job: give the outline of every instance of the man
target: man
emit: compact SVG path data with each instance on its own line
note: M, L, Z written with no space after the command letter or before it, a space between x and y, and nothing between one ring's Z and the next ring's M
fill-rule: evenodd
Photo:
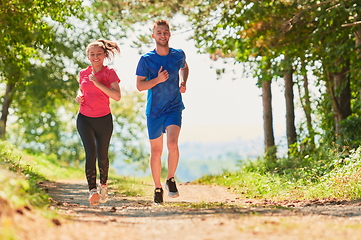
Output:
M165 187L168 191L168 197L178 197L179 194L174 177L178 165L179 157L178 139L180 134L182 115L182 111L184 107L181 94L186 92L186 85L189 71L185 54L182 49L174 49L169 47L169 40L171 35L169 24L166 20L157 20L153 26L152 37L155 41L156 46L155 49L143 55L139 61L136 72L136 86L139 91L148 90L147 104L146 108L147 124L151 150L150 157L150 166L155 187L154 194L154 202L157 204L163 204L163 191L160 178L161 176L161 157L163 149L163 134L167 133L168 163L168 175Z

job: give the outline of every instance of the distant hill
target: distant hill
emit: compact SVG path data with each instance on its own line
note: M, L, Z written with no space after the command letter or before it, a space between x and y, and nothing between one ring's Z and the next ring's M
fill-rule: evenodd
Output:
M263 154L263 139L259 138L251 140L244 140L240 138L232 141L222 142L205 143L197 142L187 142L180 145L181 158L185 160L217 159L221 156L230 155L230 154L243 159L254 158L259 156Z

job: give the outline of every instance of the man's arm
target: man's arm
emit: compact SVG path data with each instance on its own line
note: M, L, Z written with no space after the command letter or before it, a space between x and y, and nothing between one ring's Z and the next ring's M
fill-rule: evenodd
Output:
M138 90L138 91L142 91L151 89L152 88L156 85L167 80L169 77L167 70L163 70L162 72L162 68L161 66L158 72L158 76L157 77L147 81L146 78L146 77L141 76L137 76L136 81L136 86Z
M186 91L186 84L188 79L189 73L189 68L187 63L186 62L184 68L181 68L180 71L180 91L181 93L185 93Z

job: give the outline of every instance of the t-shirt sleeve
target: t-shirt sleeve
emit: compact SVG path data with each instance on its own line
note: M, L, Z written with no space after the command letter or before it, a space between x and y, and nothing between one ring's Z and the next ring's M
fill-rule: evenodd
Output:
M185 66L186 60L186 56L183 50L182 51L183 57L181 67L182 68L186 67Z
M136 71L136 75L138 76L147 77L148 74L147 73L146 62L143 56L142 56L139 61L138 64Z
M120 80L117 74L114 69L110 68L112 69L109 69L108 75L108 79L109 83L110 84L114 82L118 82L119 84Z
M78 77L78 83L81 84L83 75L84 75L84 69L83 69L79 72Z

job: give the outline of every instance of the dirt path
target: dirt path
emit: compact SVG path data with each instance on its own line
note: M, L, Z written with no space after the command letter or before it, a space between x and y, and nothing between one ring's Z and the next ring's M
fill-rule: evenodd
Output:
M110 189L110 199L106 204L90 207L87 200L88 194L85 182L57 182L44 184L54 202L54 208L67 218L54 219L52 224L39 222L32 217L37 226L24 227L24 233L19 232L20 239L66 239L83 240L87 239L148 240L168 239L177 240L192 240L275 239L348 239L346 240L361 239L361 202L354 202L338 201L334 199L322 200L285 202L273 202L265 200L257 200L243 199L221 187L180 184L179 189L181 196L176 199L165 198L166 203L162 206L156 206L152 204L152 196L142 197L128 197L116 196ZM149 186L150 192L153 187ZM197 203L197 208L193 203Z

